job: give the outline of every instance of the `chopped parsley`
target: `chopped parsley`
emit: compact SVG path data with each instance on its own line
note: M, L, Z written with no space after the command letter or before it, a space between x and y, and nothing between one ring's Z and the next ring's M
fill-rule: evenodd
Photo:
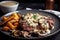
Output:
M38 17L35 15L33 15L33 18L36 19Z

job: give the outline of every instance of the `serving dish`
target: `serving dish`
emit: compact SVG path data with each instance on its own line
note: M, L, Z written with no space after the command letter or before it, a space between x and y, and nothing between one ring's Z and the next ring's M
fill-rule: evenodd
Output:
M60 31L60 27L59 23L60 25L60 20L58 16L52 13L44 11L34 10L18 10L20 11L15 11L15 12L23 14L30 12L33 13L41 13L43 15L47 16L47 15L54 19L55 23L54 24L54 28L55 29L51 30L51 33L45 36L41 37L36 37L26 38L18 37L14 37L13 35L9 35L11 34L7 32L1 30L2 28L2 26L0 27L0 31L5 34L15 38L22 39L32 39L45 38L51 36L55 34ZM3 16L8 16L12 14L14 12L11 12L6 14ZM3 19L1 18L0 18L1 21Z

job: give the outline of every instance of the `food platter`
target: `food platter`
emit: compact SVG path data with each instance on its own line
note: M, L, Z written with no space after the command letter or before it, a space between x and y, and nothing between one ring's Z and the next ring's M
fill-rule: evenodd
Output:
M47 15L51 17L55 22L54 23L54 28L55 29L51 30L51 33L45 36L35 37L26 38L20 37L15 37L12 35L10 35L10 32L8 32L2 31L2 26L0 27L0 31L5 34L10 36L11 37L17 38L20 39L34 39L43 38L54 35L55 34L60 31L60 27L59 23L60 25L60 20L58 16L52 13L48 12L41 10L43 11L35 10L21 10L17 11L14 11L17 12L19 15L19 13L23 15L23 14L30 13L40 13L42 15L47 16ZM8 13L2 16L8 16L12 14L13 12L9 12L11 13ZM0 20L1 22L2 18L1 16Z

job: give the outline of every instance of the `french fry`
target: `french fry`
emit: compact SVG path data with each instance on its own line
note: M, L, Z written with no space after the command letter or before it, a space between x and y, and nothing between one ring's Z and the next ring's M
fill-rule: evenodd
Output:
M4 26L3 29L5 31L9 31L11 29L7 26Z
M15 21L14 26L18 27L18 24L20 23L16 22Z
M5 23L14 18L14 16L11 16L10 18L0 24L1 25L5 24Z
M0 25L6 25L9 27L4 27L5 29L9 29L7 28L10 27L9 28L13 30L14 28L15 30L17 26L18 27L19 22L18 24L19 19L19 15L16 13L13 14L7 17L5 16L3 16L4 23L3 21Z
M11 20L8 22L15 23L13 22L18 22L18 20Z
M5 22L7 19L7 18L8 17L4 16L2 17Z
M16 12L15 11L13 15L15 19L19 19L19 18Z
M8 22L7 25L8 25L11 30L12 28L12 30L16 28L11 22Z

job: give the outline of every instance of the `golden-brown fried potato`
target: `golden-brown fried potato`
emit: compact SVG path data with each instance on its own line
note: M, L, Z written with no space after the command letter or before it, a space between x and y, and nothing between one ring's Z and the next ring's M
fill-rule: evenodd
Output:
M9 31L11 29L7 26L4 26L3 29L5 31Z
M19 18L16 12L13 14L12 14L14 17L14 19L19 19Z
M2 17L3 21L6 21L8 19L6 18L8 17L4 16Z
M17 22L16 21L13 25L17 27L18 27L19 23Z
M13 14L7 17L5 16L3 16L3 20L4 20L0 25L7 25L8 27L4 27L4 28L8 28L9 27L9 28L13 30L14 28L15 30L17 26L18 28L19 23L18 23L21 15L18 15L15 11Z
M11 30L12 28L12 30L16 28L16 26L15 26L10 22L8 22L7 25L8 25Z
M18 22L20 20L11 20L8 22L15 23L13 22Z
M5 24L5 23L14 18L14 16L9 17L6 21L5 21L0 24L1 25Z

